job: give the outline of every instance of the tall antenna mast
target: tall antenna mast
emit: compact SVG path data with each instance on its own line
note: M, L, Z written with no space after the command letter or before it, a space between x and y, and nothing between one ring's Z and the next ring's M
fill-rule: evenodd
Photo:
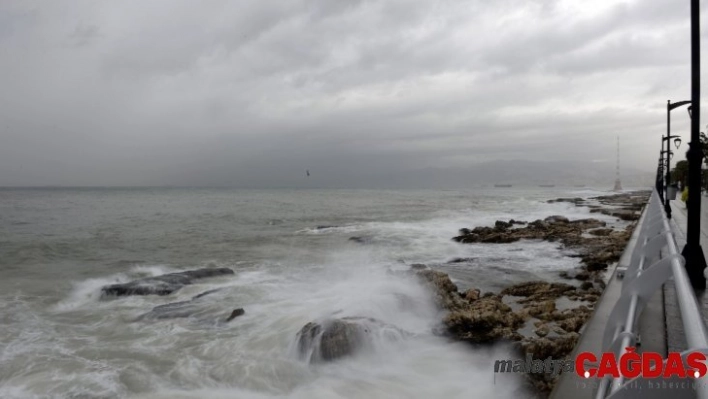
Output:
M617 153L616 174L616 178L614 187L614 191L620 191L622 190L622 186L620 180L620 159L619 136L617 136Z

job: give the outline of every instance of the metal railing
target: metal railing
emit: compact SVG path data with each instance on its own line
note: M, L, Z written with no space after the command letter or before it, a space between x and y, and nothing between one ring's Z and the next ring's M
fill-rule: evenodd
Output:
M699 306L685 269L683 257L679 253L669 222L661 206L661 200L656 190L654 190L645 210L636 243L627 268L617 268L617 277L623 279L621 294L607 321L602 344L603 352L613 352L618 360L626 352L628 347L634 347L640 343L637 331L637 321L642 311L653 295L669 280L673 278L688 349L680 354L686 366L686 355L693 352L700 352L708 354L708 331L703 321ZM599 399L608 398L617 399L621 398L654 397L661 398L670 397L674 399L691 398L708 399L708 377L687 380L676 377L665 379L647 379L640 376L627 382L622 376L618 378L604 377L598 386L595 397ZM651 389L659 383L664 384L674 383L679 389Z

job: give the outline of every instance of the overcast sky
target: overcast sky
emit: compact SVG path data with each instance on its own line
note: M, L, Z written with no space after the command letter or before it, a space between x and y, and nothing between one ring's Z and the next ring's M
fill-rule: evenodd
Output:
M661 134L666 130L666 100L690 100L689 1L380 0L376 1L330 0L6 1L0 3L0 185L254 185L289 185L310 169L313 179L323 175L346 183L347 177L424 168L474 168L476 163L497 160L572 160L614 164L616 136L621 140L622 164L655 171ZM673 111L672 127L688 142L688 117L685 108ZM681 160L687 147L685 143L679 153Z

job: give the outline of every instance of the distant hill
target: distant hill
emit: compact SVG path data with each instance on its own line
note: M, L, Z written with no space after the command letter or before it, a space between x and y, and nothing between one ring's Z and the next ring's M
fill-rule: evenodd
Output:
M430 188L454 188L492 184L510 184L524 186L537 186L543 184L553 184L559 186L568 186L583 185L599 187L605 186L612 188L615 178L615 166L603 163L552 161L546 162L517 160L519 161L493 161L480 163L467 168L427 168L403 172L385 173L367 176L360 183L366 181L370 184L377 187L383 186L405 188L425 187ZM651 186L653 182L653 174L648 172L628 168L621 171L621 180L623 185L627 187Z

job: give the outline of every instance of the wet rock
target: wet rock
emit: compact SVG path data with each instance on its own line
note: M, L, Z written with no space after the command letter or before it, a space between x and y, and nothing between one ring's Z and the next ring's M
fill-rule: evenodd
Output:
M148 320L157 320L189 317L202 310L204 310L192 301L182 301L156 306L151 311L141 315L135 321Z
M531 354L534 359L545 359L549 357L557 360L564 359L574 348L580 335L576 333L568 333L555 337L527 338L518 343L520 350L523 354ZM550 392L557 381L558 377L551 374L543 373L527 373L525 375L529 381L542 396L547 397Z
M582 281L588 280L590 278L590 274L589 272L585 270L581 270L573 277L576 279Z
M427 265L418 263L414 263L416 264L411 264L410 266L412 270L423 270L428 268Z
M531 229L540 230L542 230L548 227L548 224L542 220L538 219L534 221L529 223L527 227Z
M552 319L553 312L556 310L555 301L553 300L548 300L538 303L534 303L524 307L521 311L518 312L522 317L527 318L530 316L535 317L542 320L548 320Z
M613 212L612 215L617 217L625 221L634 221L638 220L640 217L639 213L634 212L620 211L616 211L618 212Z
M226 320L226 322L230 322L231 321L237 317L245 314L245 310L242 308L236 308L238 309L234 309L230 315Z
M372 240L372 238L367 236L353 236L348 239L348 240L354 242L356 242L362 244L367 244L371 242Z
M210 295L214 293L218 292L222 290L221 288L217 288L217 289L208 290L196 295L192 298L192 300L204 297L205 296Z
M549 357L556 359L563 359L572 351L575 346L580 335L577 333L569 333L556 337L548 337L537 339L525 339L520 342L520 345L524 353L528 353L532 354L534 359L545 359Z
M569 223L579 227L585 230L598 228L606 226L606 222L597 219L591 218L584 218L586 219L581 219L570 221Z
M206 268L176 273L172 273L159 276L136 280L126 283L109 285L101 288L102 296L112 296L147 295L168 295L176 291L198 279L234 274L233 270L226 268Z
M588 311L575 311L574 316L568 317L560 321L558 324L563 330L570 332L578 332L588 319L590 314L588 309Z
M585 304L572 309L566 309L562 311L557 311L553 312L552 319L557 322L558 325L566 331L570 332L575 331L577 332L584 324L590 316L591 310Z
M456 310L463 309L469 305L459 294L457 286L452 282L447 274L442 272L429 269L416 272L416 274L426 285L430 287L434 295L437 304L442 308L448 310Z
M512 311L510 307L502 302L498 297L484 297L473 302L467 307L450 313L444 318L443 322L448 332L456 339L472 343L487 343L497 341L501 339L510 340L518 340L521 336L516 331L523 323L523 318Z
M614 230L611 228L597 228L599 229L595 229L588 231L588 233L597 236L607 236L611 234Z
M512 223L499 220L498 219L495 223L495 228L500 230L504 230L512 226Z
M221 290L220 288L203 292L195 296L190 300L170 303L153 307L151 311L138 316L135 321L160 320L195 317L207 313L214 308L214 302L209 299L204 299L205 297Z
M577 204L582 203L585 201L584 199L579 197L574 197L576 198L564 198L552 199L547 201L548 203L565 202L573 203Z
M605 270L608 268L608 264L604 262L598 261L591 261L586 263L586 267L588 271L600 271Z
M563 330L560 326L556 325L553 325L551 329L552 332L558 335L563 335L567 333L567 331Z
M548 217L544 219L544 222L549 224L560 223L569 223L569 219L566 217L558 215L554 215Z
M359 317L348 317L339 319L332 319L321 322L308 322L297 334L297 346L300 357L312 363L332 361L344 357L352 355L366 347L371 345L374 336L395 340L404 338L409 335L396 327L371 318Z
M446 263L450 264L461 263L468 263L476 261L476 258L468 257L466 258L454 258Z
M548 217L544 220L537 220L528 224L526 227L510 229L511 223L500 221L495 222L495 227L478 226L473 229L460 229L460 235L452 239L461 243L508 243L517 241L523 239L541 239L551 241L563 240L565 245L570 245L574 243L580 243L583 231L592 228L603 227L607 223L594 219L585 219L570 221L566 217L556 215Z
M518 302L523 303L527 303L535 301L540 301L544 300L555 299L569 291L573 291L577 288L573 285L562 283L550 283L542 281L531 281L514 285L503 289L500 294L502 295L521 296L527 298Z
M517 221L513 219L510 219L508 223L512 225L525 225L528 223L525 221Z
M479 289L468 289L464 294L464 299L470 302L471 302L475 301L480 298L481 293Z
M539 327L534 331L536 335L540 337L544 337L548 335L550 332L550 330L548 326L544 324Z
M586 281L580 285L580 289L583 290L589 290L594 288L594 284L592 282Z

